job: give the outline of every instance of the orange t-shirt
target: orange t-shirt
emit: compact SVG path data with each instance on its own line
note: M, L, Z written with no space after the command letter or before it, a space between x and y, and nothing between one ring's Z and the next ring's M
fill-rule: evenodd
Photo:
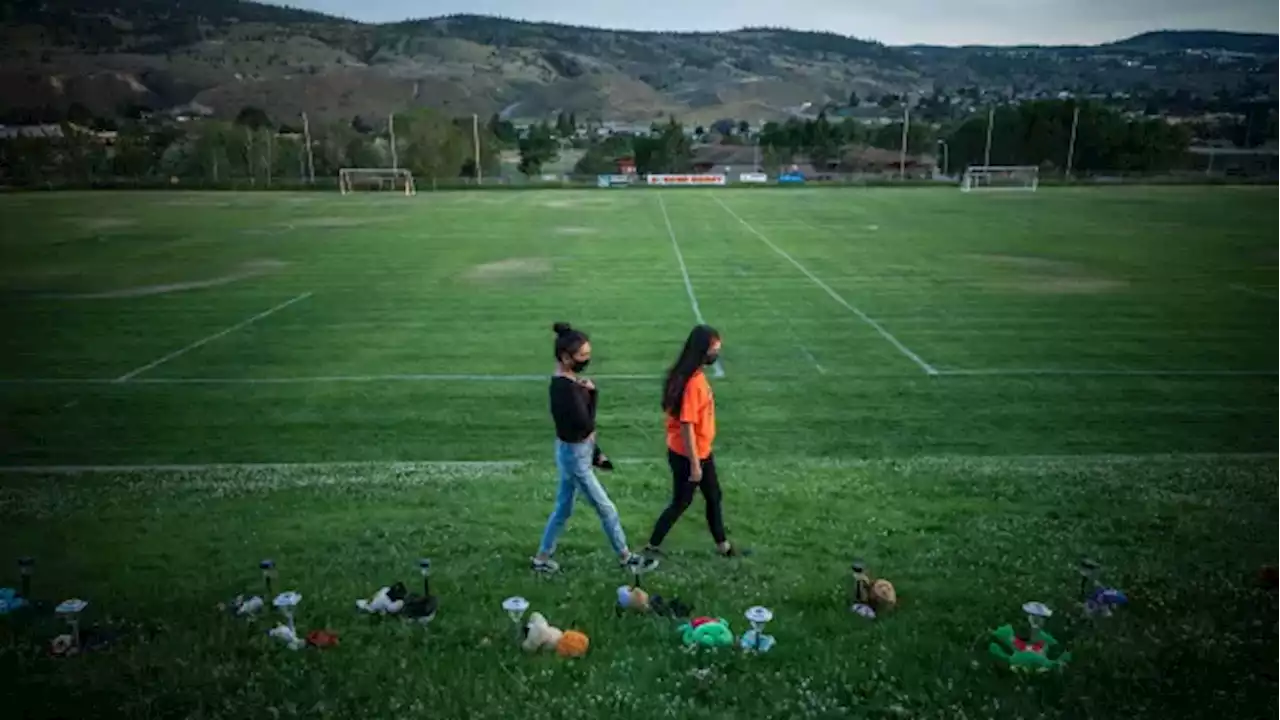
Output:
M711 387L702 370L698 370L691 377L686 385L678 417L673 417L671 413L666 413L666 428L667 444L670 449L680 455L689 456L681 428L682 423L692 423L696 453L699 459L704 459L712 455L712 447L716 432L716 426L714 400Z

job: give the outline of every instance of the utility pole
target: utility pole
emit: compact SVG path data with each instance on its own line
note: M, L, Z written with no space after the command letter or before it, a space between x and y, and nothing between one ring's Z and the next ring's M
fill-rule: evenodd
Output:
M1073 118L1070 132L1068 153L1066 163L1065 177L1069 180L1071 177L1074 164L1074 156L1080 112L1078 104L1074 109L1073 114Z
M478 114L473 113L473 136L474 156L475 174L477 185L482 184L483 178L482 164L481 160L480 141L478 131Z
M995 109L993 105L989 110L984 157L984 166L990 166L991 158L991 150Z
M308 117L306 113L302 111L301 116L303 124L305 148L306 152L308 179L310 184L314 184L315 178L314 160L312 146Z
M394 122L394 112L390 112L388 119L388 127L390 146L392 169L397 171L398 167L398 154L395 135Z
M905 174L908 138L910 120L909 113L909 97L904 99L903 118L903 124L900 153L900 173L899 177L900 181L905 179Z

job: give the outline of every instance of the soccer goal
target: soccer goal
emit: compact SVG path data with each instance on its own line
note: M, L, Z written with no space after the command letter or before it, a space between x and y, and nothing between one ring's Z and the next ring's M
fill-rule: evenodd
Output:
M965 192L980 190L1016 190L1035 191L1038 186L1038 166L970 166L965 169L960 189Z
M403 169L381 168L341 168L339 172L339 188L343 195L358 191L384 191L401 192L406 195L414 195L416 191L411 171Z

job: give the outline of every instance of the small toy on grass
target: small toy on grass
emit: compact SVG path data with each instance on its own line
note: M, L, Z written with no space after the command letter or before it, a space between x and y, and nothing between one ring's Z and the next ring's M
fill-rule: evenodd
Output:
M502 608L507 614L512 623L515 633L518 638L523 638L524 634L524 628L522 622L522 618L529 607L529 603L525 598L518 596L513 596L505 599L502 603Z
M397 614L404 608L407 591L403 582L398 582L392 585L381 587L370 599L358 599L355 604L358 609L367 613L380 615Z
M895 608L897 603L896 592L892 584L883 578L873 580L862 561L856 560L851 564L852 580L850 591L851 612L868 619L875 619L878 613L885 613Z
M547 651L554 650L561 658L578 658L585 655L589 647L589 638L583 633L576 630L563 631L551 625L541 613L533 612L524 628L524 636L521 645L523 649L529 652Z
M31 579L34 572L34 561L31 557L23 556L18 559L18 563L20 579L20 590L16 591L12 588L0 588L0 616L28 606L31 602Z
M265 605L264 598L272 597L273 580L276 576L276 569L273 559L263 559L259 564L265 588L265 594L261 596L255 595L251 596L237 595L227 603L218 604L219 609L227 610L238 616L255 616Z
M1050 633L1042 628L1043 621L1052 616L1052 611L1040 602L1028 602L1022 606L1028 618L1031 629L1029 638L1025 639L1018 637L1012 626L1008 624L999 627L992 631L993 641L988 647L991 654L1008 665L1012 671L1026 673L1035 672L1040 673L1063 668L1071 658L1071 652L1062 652L1055 657L1048 656L1060 644Z
M423 595L410 595L405 599L404 610L404 616L423 624L430 623L434 618L438 609L438 598L432 594L430 587L431 560L427 558L421 558L418 563L420 573L423 579Z
M745 616L752 627L740 637L740 645L742 649L751 652L762 653L767 652L776 644L773 636L764 634L765 625L773 619L773 614L769 609L762 606L753 606L746 611Z
M1126 595L1120 590L1104 586L1098 579L1101 568L1100 564L1093 560L1084 557L1080 562L1079 573L1081 577L1080 594L1080 599L1083 605L1084 614L1089 617L1111 617L1116 608L1127 604L1128 600Z
M728 624L724 619L702 616L694 618L679 627L686 648L693 649L703 647L712 648L733 646L734 636Z
M295 623L295 611L302 598L300 593L289 591L277 595L273 601L273 605L285 615L287 624L278 625L268 632L270 636L284 642L286 646L295 651L306 646L306 641L297 635Z

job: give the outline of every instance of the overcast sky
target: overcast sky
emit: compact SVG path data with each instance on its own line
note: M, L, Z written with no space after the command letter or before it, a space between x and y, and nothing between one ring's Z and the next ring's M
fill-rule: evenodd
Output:
M524 19L601 27L646 30L721 30L763 25L826 30L892 44L1092 44L1115 40L1154 29L1213 29L1276 33L1279 15L1275 0L730 0L702 3L672 0L420 0L274 0L281 3L371 22L385 22L458 13L488 14Z

